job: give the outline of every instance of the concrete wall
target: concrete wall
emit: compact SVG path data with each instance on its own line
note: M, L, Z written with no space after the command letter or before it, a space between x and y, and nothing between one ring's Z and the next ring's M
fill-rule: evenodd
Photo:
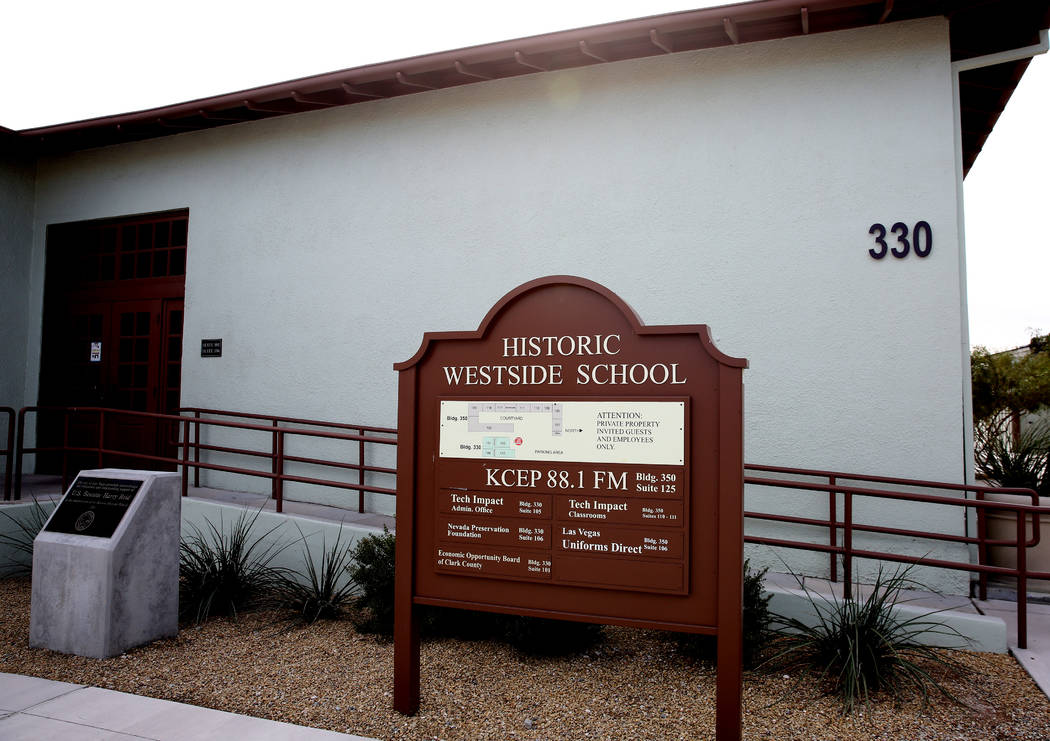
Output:
M258 511L257 521L251 530L254 538L264 537L264 546L272 545L275 552L271 565L304 574L307 568L305 558L308 551L319 568L324 554L337 546L352 545L366 535L381 534L381 530L349 523L344 526L337 522ZM0 504L0 577L30 569L31 562L20 546L30 540L29 534L38 532L56 505L55 501L41 500L18 503ZM216 503L194 498L182 498L181 503L181 537L183 541L202 535L210 543L213 527L228 535L242 516L250 519L257 514L253 509Z
M946 600L932 604L917 603L917 597L914 593L902 592L897 594L890 610L896 621L904 625L902 632L912 632L910 639L919 644L992 653L1008 653L1006 622L1002 618L978 613L969 602ZM839 609L843 604L842 598L828 589L792 588L768 579L764 584L765 594L770 595L769 610L779 617L774 620L773 629L779 631L794 632L794 625L783 619L794 620L811 627L834 622ZM858 601L863 604L869 593L857 594Z
M27 332L31 324L39 324L39 316L32 322L29 314L30 262L32 253L35 170L35 161L16 152L0 131L0 296L3 300L0 315L0 406L10 406L17 409L29 403L26 396L26 352ZM0 414L0 443L5 442L7 418ZM0 458L0 472L6 463Z
M320 569L325 554L348 545L353 546L362 538L371 535L381 535L383 531L368 527L264 511L258 512L250 508L220 504L199 499L183 498L182 503L182 541L187 542L200 537L205 543L213 543L214 529L228 535L238 524L241 517L256 520L250 531L252 539L259 538L261 545L256 552L273 553L270 565L288 570L289 574L305 581L308 576L307 553L314 562L316 568Z
M41 311L46 224L183 207L190 208L183 404L395 425L397 381L390 364L413 355L424 331L474 329L491 304L516 285L542 275L569 273L596 280L621 295L649 324L708 323L721 350L747 359L747 461L961 481L965 456L963 325L947 22L931 19L526 76L74 154L40 164L30 302L34 317ZM871 259L870 224L921 221L933 227L935 247L927 259ZM961 533L963 514L893 506L880 512L896 525ZM34 397L40 338L35 324L29 342L30 398ZM224 338L222 359L199 358L200 338ZM764 505L806 514L826 509L808 501ZM370 508L389 511L390 503L372 499Z
M305 560L310 557L319 569L325 553L339 546L356 544L361 538L382 533L373 528L273 513L265 511L260 513L251 531L254 538L262 538L261 552L271 546L275 554L270 565L287 570L305 581L308 568ZM936 607L951 605L951 610L934 614L928 619L948 625L918 637L919 642L982 651L1005 653L1007 632L1002 618L977 615L964 599ZM825 584L808 591L774 574L764 584L765 593L771 597L770 608L782 617L794 618L812 626L820 619L818 612L828 613L836 602ZM225 505L194 498L181 499L181 537L184 542L202 534L211 543L212 527L228 535L241 517L253 518L256 513L249 508ZM32 512L34 503L0 506L0 576L7 572L5 567L20 556L5 539L4 535L15 535L19 529L16 522L41 521L41 516ZM907 603L920 595L904 592L901 603L893 609L899 618L925 620L932 607ZM53 502L43 504L49 513ZM860 598L864 598L868 592L861 588Z

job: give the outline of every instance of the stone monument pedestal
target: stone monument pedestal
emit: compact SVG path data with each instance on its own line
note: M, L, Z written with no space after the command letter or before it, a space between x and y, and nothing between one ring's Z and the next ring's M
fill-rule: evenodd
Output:
M178 631L179 544L181 519L180 475L176 473L114 469L82 470L35 540L33 557L30 646L89 657L104 658L121 654L128 649L161 638L175 636Z

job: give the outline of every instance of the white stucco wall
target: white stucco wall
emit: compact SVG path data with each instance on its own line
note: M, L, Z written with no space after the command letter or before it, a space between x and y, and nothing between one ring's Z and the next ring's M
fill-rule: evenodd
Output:
M962 481L964 374L952 104L947 21L931 19L526 76L68 155L40 163L31 307L41 311L46 224L183 207L190 208L183 404L396 425L396 376L390 365L414 354L424 331L473 329L495 301L522 282L548 274L577 274L604 284L624 298L649 324L708 323L722 351L747 358L747 461ZM936 245L927 259L870 259L870 224L931 223ZM879 513L898 526L962 532L962 513L891 507ZM224 338L222 359L199 358L200 338ZM39 326L32 325L30 368L39 363ZM804 502L786 509L822 514L825 506ZM36 398L36 370L26 375L26 397Z

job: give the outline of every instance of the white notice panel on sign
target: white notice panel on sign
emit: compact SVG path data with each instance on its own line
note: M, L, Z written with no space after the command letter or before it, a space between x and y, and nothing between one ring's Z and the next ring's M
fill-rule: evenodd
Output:
M685 445L685 401L449 401L440 401L440 456L444 458L495 458L524 460L665 465L683 465Z

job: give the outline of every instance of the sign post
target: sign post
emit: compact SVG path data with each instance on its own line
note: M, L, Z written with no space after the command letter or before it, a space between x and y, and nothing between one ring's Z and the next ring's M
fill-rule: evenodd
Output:
M491 309L476 331L426 333L417 355L399 365L398 484L395 617L395 710L412 715L419 705L419 604L710 634L718 638L717 734L722 741L741 738L743 513L742 372L748 363L717 351L705 325L645 326L625 303L608 289L583 278L556 276L531 281L510 292Z

